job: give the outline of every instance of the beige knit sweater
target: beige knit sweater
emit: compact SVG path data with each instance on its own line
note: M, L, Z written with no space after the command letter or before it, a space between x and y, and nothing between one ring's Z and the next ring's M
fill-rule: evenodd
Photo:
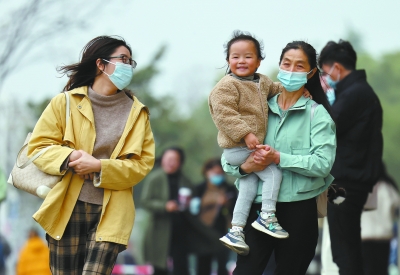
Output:
M232 76L227 75L218 82L209 95L209 107L212 118L218 130L218 143L221 148L230 148L242 146L246 146L243 138L248 134L252 133L256 135L260 143L263 144L266 135L268 116L268 110L267 99L279 93L282 87L280 83L275 83L266 76L261 74L257 74L260 78L258 83L251 81L240 80Z

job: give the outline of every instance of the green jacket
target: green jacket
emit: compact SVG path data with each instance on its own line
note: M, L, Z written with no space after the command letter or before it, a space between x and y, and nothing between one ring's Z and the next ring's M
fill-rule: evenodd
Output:
M288 111L285 117L281 117L277 101L278 95L272 98L268 101L269 107L269 118L267 135L264 143L270 145L280 152L280 162L278 166L282 169L282 180L278 200L280 202L287 202L305 200L315 197L327 189L334 179L330 172L334 162L336 153L336 129L335 124L326 110L322 105L318 105L314 110L313 116L311 118L311 108L316 102L302 96ZM222 161L225 172L237 178L244 177L239 172L239 167L230 165L222 155ZM254 201L256 203L261 203L261 196L262 182L260 181L258 187L258 194ZM240 184L237 179L236 185Z
M172 226L170 214L166 211L165 206L169 198L169 188L167 174L160 168L154 170L149 175L143 185L141 196L141 206L146 210L149 215L148 227L146 231L144 243L144 254L145 260L159 268L166 268L169 249L170 239ZM192 184L185 176L181 175L178 186L193 188Z

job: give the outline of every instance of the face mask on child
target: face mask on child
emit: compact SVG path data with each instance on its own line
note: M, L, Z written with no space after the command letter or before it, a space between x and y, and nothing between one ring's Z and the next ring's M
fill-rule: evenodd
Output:
M280 69L279 68L279 72L277 76L278 80L282 83L283 87L289 92L293 92L298 90L304 85L307 83L307 75L313 71L307 72L293 72Z
M103 71L109 78L114 85L120 90L121 90L127 87L130 83L132 79L133 75L133 70L132 65L119 62L114 63L104 59L103 60L107 62L115 65L115 69L113 73L110 75Z

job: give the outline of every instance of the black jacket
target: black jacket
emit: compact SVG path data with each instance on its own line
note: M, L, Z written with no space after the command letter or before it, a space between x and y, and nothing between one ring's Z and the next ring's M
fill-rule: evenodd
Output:
M377 181L380 174L380 166L382 159L383 143L382 130L382 110L379 99L371 87L366 80L366 74L364 70L355 70L337 84L336 95L336 100L332 106L332 114L337 126L337 150L336 159L331 172L335 179L335 183L346 188L356 190L371 191L373 186Z

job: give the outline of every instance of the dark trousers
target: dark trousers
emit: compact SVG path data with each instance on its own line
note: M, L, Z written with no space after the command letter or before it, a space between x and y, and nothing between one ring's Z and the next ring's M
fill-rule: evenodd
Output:
M314 256L318 238L318 223L316 203L315 197L308 200L293 202L282 203L277 203L276 210L276 216L280 224L289 234L289 238L285 239L278 239L252 228L251 223L257 219L259 211L261 211L261 204L253 204L245 228L245 240L250 248L250 253L246 256L242 256L238 255L236 267L233 273L235 275L261 275L266 267L273 250L275 253L276 269L274 274L281 275L304 275L308 267Z
M228 275L228 272L226 266L228 259L228 252L225 248L224 250L219 253L215 255L211 254L198 255L197 260L197 275L209 275L211 274L211 270L212 264L213 259L216 259L218 264L218 268L217 273L219 275Z
M173 261L173 270L172 275L189 275L188 256L189 252L188 251L187 235L188 225L184 217L183 213L174 213L171 215L172 223L172 227L170 249L170 255Z
M362 241L362 253L364 269L364 275L375 275L379 274L386 275L388 274L388 270L390 249L390 240L384 240L380 241L376 240L371 240L367 241Z
M339 205L328 203L328 219L331 243L332 255L333 261L338 265L340 275L363 275L363 265L361 249L361 214L369 192L357 191L346 188L346 198L344 202Z
M155 267L154 266L154 271L153 275L168 275L169 271L168 273L168 269L163 269Z

